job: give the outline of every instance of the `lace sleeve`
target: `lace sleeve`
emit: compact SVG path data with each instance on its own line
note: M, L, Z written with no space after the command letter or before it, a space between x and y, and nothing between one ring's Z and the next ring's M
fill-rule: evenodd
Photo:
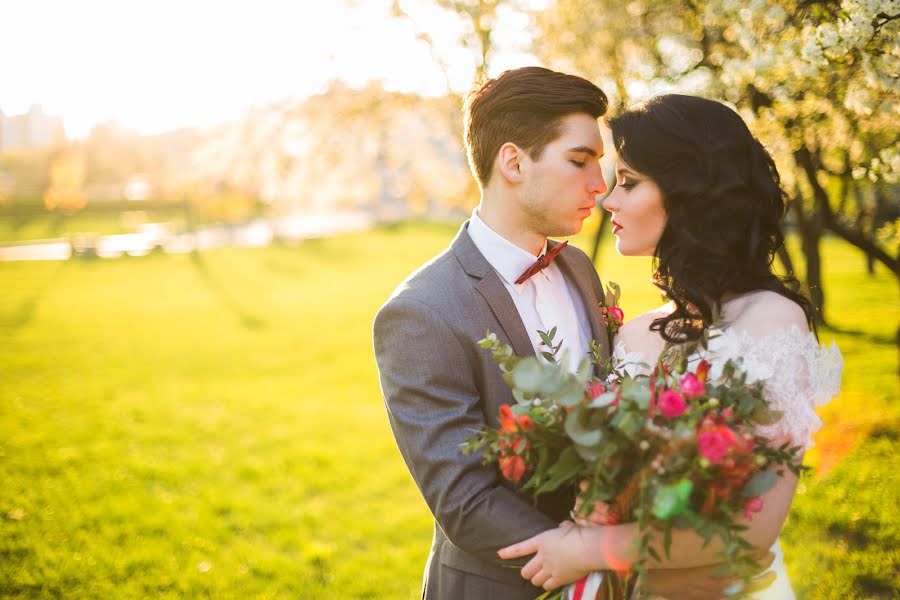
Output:
M807 449L813 446L812 436L823 424L814 407L823 405L839 392L843 362L840 352L833 342L830 347L822 347L811 332L792 324L761 337L748 332L727 329L718 336L710 340L709 349L712 356L712 375L717 375L728 358L741 362L748 375L748 381L764 381L767 398L772 408L784 414L777 423L759 428L759 433L772 438L788 436L797 444Z
M648 375L650 371L649 367L646 365L643 353L636 351L629 351L624 342L619 341L615 344L612 356L615 363L621 365L625 373L632 377L640 375Z

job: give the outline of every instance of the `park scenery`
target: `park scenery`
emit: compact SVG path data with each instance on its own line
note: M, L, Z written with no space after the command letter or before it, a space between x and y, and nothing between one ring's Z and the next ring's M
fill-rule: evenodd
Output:
M328 3L192 3L178 20L160 3L38 2L3 9L11 26L0 42L0 249L0 598L417 598L434 523L398 452L385 415L372 348L372 322L378 308L409 273L447 246L479 200L462 145L462 100L472 81L535 63L587 77L608 92L611 114L657 93L676 91L718 99L737 110L776 159L788 199L785 249L775 258L778 271L795 276L818 309L819 341L838 344L845 361L841 393L827 406L781 538L789 575L799 599L896 598L900 587L900 460L896 451L900 428L900 92L899 5L893 0L794 1L356 0ZM650 259L620 257L599 207L570 241L593 257L602 280L619 283L626 320L660 304ZM28 57L15 51L30 44L43 18L53 42ZM81 83L109 101L98 107L76 89ZM113 89L112 64L136 95ZM614 182L611 153L602 159L609 183ZM143 20L154 33L133 30L133 19ZM238 36L256 49L235 49Z

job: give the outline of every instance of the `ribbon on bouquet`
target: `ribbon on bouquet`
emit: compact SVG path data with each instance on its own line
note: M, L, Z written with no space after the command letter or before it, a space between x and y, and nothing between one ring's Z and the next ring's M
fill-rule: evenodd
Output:
M570 586L564 600L594 600L597 596L603 581L603 575L598 572L594 572Z

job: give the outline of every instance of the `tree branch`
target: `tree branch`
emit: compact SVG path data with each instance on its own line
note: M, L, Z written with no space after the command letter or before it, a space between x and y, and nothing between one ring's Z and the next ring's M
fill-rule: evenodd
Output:
M866 252L883 264L898 277L900 277L900 258L892 257L885 251L860 233L840 222L836 217L830 206L827 193L818 182L813 156L807 148L803 147L794 152L795 159L804 172L807 180L812 189L816 205L823 219L823 225L828 229L849 243Z

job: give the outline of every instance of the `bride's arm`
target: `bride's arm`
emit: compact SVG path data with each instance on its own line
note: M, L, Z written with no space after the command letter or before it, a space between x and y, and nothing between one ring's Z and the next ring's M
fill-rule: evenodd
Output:
M542 572L551 575L551 581L560 586L578 579L586 572L608 569L624 570L632 566L637 555L638 529L634 522L621 525L581 527L567 524L501 550L499 556L505 559L535 555L522 570L522 577L529 579ZM774 544L789 509L797 482L796 476L786 470L774 487L762 496L763 509L752 517L744 536L747 541L764 553ZM689 530L673 530L671 550L668 556L660 552L661 561L651 561L649 569L683 569L722 563L723 543L716 537L704 548L703 538ZM655 534L651 544L660 551L663 547L662 534Z

